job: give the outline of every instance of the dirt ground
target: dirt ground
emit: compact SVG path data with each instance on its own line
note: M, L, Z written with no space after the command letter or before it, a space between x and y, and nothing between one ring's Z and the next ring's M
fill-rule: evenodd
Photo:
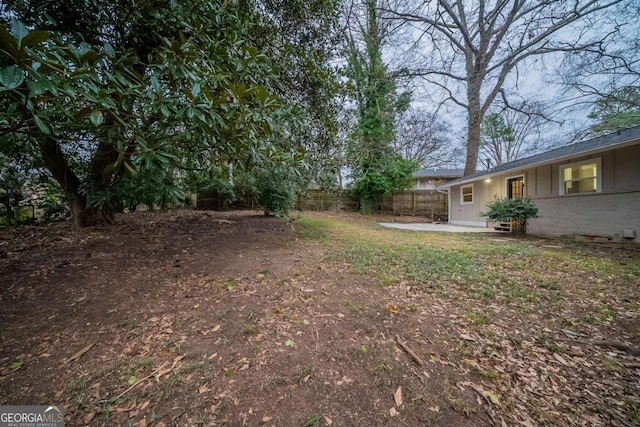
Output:
M120 216L115 225L74 231L67 222L0 230L0 405L64 404L66 425L205 426L475 426L509 425L491 403L494 396L481 390L482 376L446 357L457 344L446 331L454 315L445 302L428 302L429 310L394 312L386 303L394 294L407 292L400 287L383 287L371 282L370 277L329 256L325 245L302 237L285 220L266 217L256 212L231 212L178 211L167 213L138 213ZM417 296L416 306L428 306Z

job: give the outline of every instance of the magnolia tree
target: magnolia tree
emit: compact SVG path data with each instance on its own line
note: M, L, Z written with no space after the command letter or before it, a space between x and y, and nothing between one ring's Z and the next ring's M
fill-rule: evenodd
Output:
M241 164L251 167L286 166L304 170L306 146L320 144L308 135L331 135L330 101L333 75L328 64L332 16L337 4L321 0L281 2L266 1L204 2L191 0L178 2L152 1L141 3L122 0L66 3L41 0L15 1L0 4L0 51L0 135L21 135L37 150L40 161L65 192L76 226L90 225L101 220L109 222L122 206L134 182L158 193L147 202L170 204L183 197L177 183L191 163L207 168L222 164ZM310 114L312 105L325 114Z

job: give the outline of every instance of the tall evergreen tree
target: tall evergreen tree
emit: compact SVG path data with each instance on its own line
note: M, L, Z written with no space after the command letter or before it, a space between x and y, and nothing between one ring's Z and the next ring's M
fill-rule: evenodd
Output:
M354 189L360 200L360 207L363 212L370 212L374 204L395 191L410 186L412 174L417 168L417 163L405 159L393 149L392 143L395 138L396 121L398 114L408 109L410 98L408 93L397 94L396 77L383 62L382 53L387 30L381 23L376 0L365 0L362 4L362 23L357 26L362 31L350 38L347 73L356 107L357 122L347 149L347 157L354 181Z
M618 130L640 125L640 87L636 86L625 86L609 94L601 95L594 105L588 117L597 121L591 128L592 134L596 136L613 132Z

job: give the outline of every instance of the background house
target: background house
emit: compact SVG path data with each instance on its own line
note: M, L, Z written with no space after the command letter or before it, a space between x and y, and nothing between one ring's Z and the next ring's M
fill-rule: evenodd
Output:
M640 242L640 130L639 126L504 164L483 172L444 183L438 188L448 191L449 213L449 223L462 225L491 226L481 214L487 210L487 203L496 198L513 198L527 196L532 198L539 210L539 218L528 220L527 231L531 234L555 236L569 235L587 239L628 240Z
M417 171L413 176L415 184L414 186L414 190L435 190L437 186L454 179L461 178L464 174L464 169L453 169L431 168L425 168Z

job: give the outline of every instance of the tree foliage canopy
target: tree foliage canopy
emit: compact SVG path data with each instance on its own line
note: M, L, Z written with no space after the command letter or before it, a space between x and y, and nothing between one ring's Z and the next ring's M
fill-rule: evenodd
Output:
M452 138L451 125L441 119L435 114L420 108L411 108L398 117L396 132L396 137L393 143L393 148L406 159L416 162L420 168L432 168L455 167L460 154L458 148L453 146Z
M484 118L481 128L481 139L480 154L483 161L487 161L493 165L497 165L510 162L531 154L543 148L547 145L541 138L541 129L548 121L542 112L534 111L526 114L524 109L512 110L507 110L489 112ZM526 108L535 108L535 104Z
M516 140L513 128L506 124L502 116L498 113L490 113L484 117L481 129L482 140L481 151L487 154L494 165L500 165L504 162L508 162L515 159L512 147L514 147Z
M175 186L187 167L206 169L221 164L237 164L239 168L287 164L301 173L305 151L318 142L307 135L330 135L333 108L316 108L331 105L335 83L329 60L331 53L326 40L333 36L336 2L321 0L305 2L249 1L226 2L174 1L149 1L142 4L123 1L60 2L36 1L9 1L0 15L5 24L0 29L0 48L4 53L0 69L0 132L14 141L22 137L37 149L44 165L63 188L71 204L76 225L89 225L101 217L107 220L122 204L122 187L136 174L136 186L146 179L149 188L161 188L163 201L181 197Z

